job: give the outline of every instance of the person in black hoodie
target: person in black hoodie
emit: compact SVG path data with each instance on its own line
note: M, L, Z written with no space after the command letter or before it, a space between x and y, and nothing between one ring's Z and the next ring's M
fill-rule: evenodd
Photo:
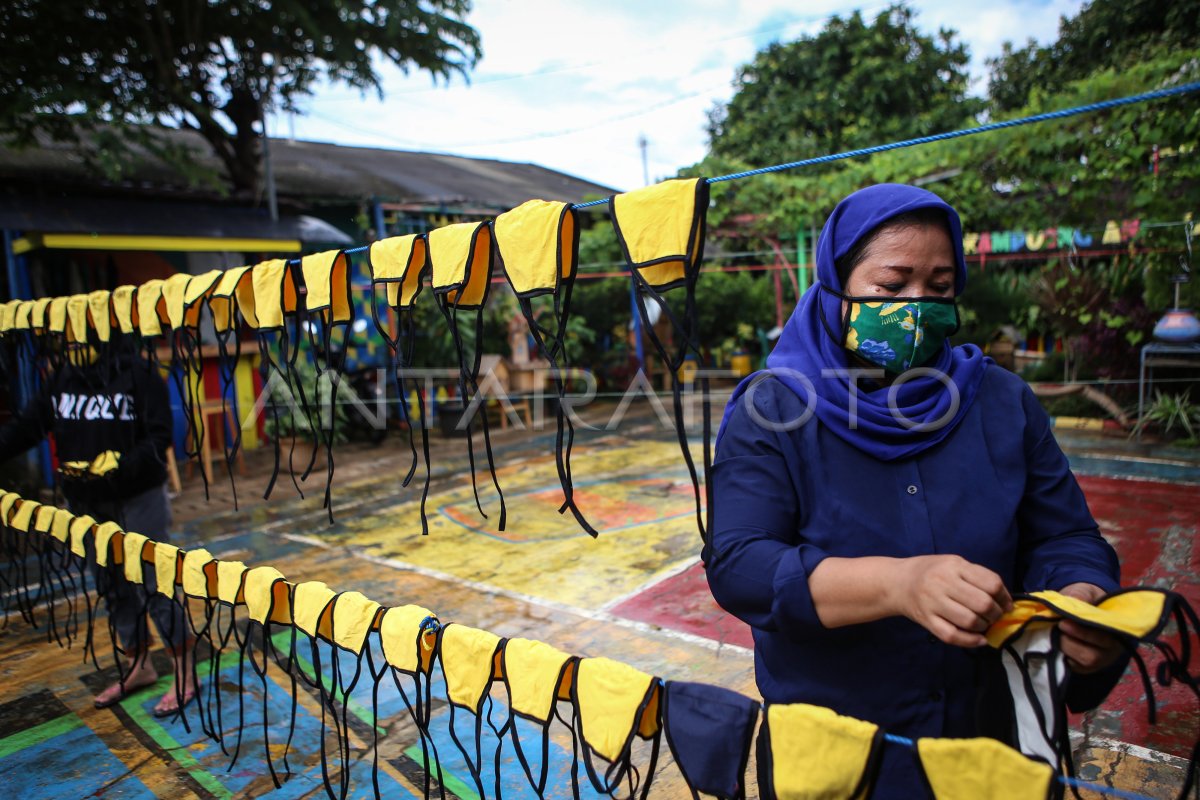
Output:
M172 417L166 385L155 366L137 353L131 342L113 342L99 359L91 348L73 347L45 383L43 390L0 430L0 461L11 458L38 444L46 435L54 435L58 462L91 462L107 450L119 454L117 466L101 475L61 470L60 485L70 510L77 515L88 514L100 522L109 521L158 541L166 541L172 517L166 489L165 452L172 444ZM98 567L89 541L88 559L93 563L98 593L103 596L128 665L123 678L96 695L95 704L99 709L115 704L135 690L155 683L158 677L148 655L150 640L146 615L153 618L160 635L175 664L175 680L186 682L182 692L173 684L153 710L158 717L177 713L181 697L186 705L195 695L189 636L180 604L154 590L155 571L147 569L145 592L129 584L120 569Z

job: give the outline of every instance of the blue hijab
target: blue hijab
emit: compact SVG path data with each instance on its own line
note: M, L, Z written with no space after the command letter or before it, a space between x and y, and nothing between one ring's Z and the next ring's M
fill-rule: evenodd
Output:
M898 386L870 389L858 382L857 427L850 427L851 377L822 377L822 370L855 367L841 343L834 340L822 324L822 314L832 330L841 333L841 299L822 286L842 291L835 264L859 240L888 219L917 209L941 208L947 215L956 264L955 297L961 294L967 284L960 220L954 209L930 191L904 185L882 184L861 189L841 201L827 220L817 243L815 284L803 295L766 362L768 372L813 409L815 417L837 436L862 451L886 462L918 454L945 439L960 423L973 402L987 365L991 363L974 344L952 347L948 341L940 354L925 365L942 374L899 379ZM752 381L765 373L756 373L741 381L728 403L717 439L718 444L733 410ZM888 395L894 390L894 404L902 416L892 413Z

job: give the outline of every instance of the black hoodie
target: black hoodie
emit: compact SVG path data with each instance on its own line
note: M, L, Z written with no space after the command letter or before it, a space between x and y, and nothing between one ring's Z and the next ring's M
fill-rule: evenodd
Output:
M61 474L61 486L71 507L84 509L96 503L115 501L119 502L164 483L166 477L165 452L172 444L172 414L165 382L148 360L128 352L108 354L91 365L64 364L51 375L41 394L25 406L17 416L0 429L0 461L14 457L39 443L44 436L54 434L58 462L90 461L108 449L120 453L119 467L101 478L72 478Z

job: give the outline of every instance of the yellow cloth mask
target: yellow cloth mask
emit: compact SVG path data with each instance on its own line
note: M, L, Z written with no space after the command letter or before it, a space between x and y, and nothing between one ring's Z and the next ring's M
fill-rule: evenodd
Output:
M422 288L422 278L428 268L428 257L425 234L412 234L403 236L391 237L374 242L368 250L368 264L373 283L385 283L387 288L387 304L392 307L411 307Z
M114 289L111 296L111 305L112 319L122 334L132 334L136 327L134 315L134 299L137 287L130 285L126 285Z
M82 558L86 556L86 537L92 534L96 523L95 519L88 515L81 515L72 520L69 527L69 539L71 552L75 555Z
M216 599L217 579L217 567L212 555L204 548L193 550L189 550L184 553L182 572L182 586L185 594L190 597Z
M111 294L108 290L98 290L87 294L88 310L88 322L97 335L100 342L108 342L111 338L111 326L112 314L110 302Z
M101 566L108 566L111 559L116 559L119 551L123 555L122 543L123 539L123 532L119 525L109 520L96 525L94 532L94 538L96 554L96 562Z
M575 274L578 246L578 228L575 209L568 203L531 200L495 218L493 228L499 259L505 275L517 296L529 297L557 292L560 281L570 280Z
M86 344L88 340L88 296L83 294L69 296L67 303L67 314L69 326L67 332L69 341L79 344Z
M704 178L669 180L652 186L611 197L609 203L614 226L627 261L645 284L662 292L685 284L686 279L697 271L702 260L709 185Z
M302 257L301 264L306 290L305 307L308 312L319 312L327 322L342 323L351 321L352 309L350 301L350 280L349 259L343 250L333 250Z
M30 313L30 328L36 332L41 332L45 330L47 326L47 310L52 301L51 297L38 298L34 300L32 309Z
M249 618L260 624L274 623L287 624L292 623L291 596L291 586L277 569L269 566L250 568L244 575L244 594Z
M765 767L769 785L769 796L778 800L814 800L826 798L864 798L869 796L878 766L884 733L875 724L839 715L830 709L804 704L773 704L768 706L760 737L765 738L766 746L760 745L760 772ZM764 754L768 762L765 766L761 759Z
M1046 763L1030 759L997 740L986 738L960 739L923 739L917 741L916 746L925 780L935 800L1047 800L1054 780L1054 770Z
M312 638L319 636L327 641L332 641L331 618L330 607L335 597L335 593L324 582L310 581L296 584L293 595L293 615L296 627Z
M332 612L332 639L339 646L356 654L361 653L365 642L380 612L380 605L356 591L349 591L337 595L333 603Z
M154 545L154 561L157 592L168 597L174 597L176 588L180 578L180 549L173 545L159 542Z
M447 695L451 703L477 714L492 682L498 675L498 653L502 640L493 633L458 624L448 624L441 631L439 652L446 679Z
M490 228L488 222L451 224L431 231L427 234L429 257L432 270L432 286L435 294L444 295L448 305L466 310L479 309L484 305L489 290L492 264L492 249Z
M278 329L283 327L285 316L293 314L297 309L296 288L287 261L282 259L276 259L259 263L252 268L251 275L253 290L253 313L260 329ZM241 308L239 291L239 310Z
M428 673L436 644L437 618L430 610L415 605L386 608L380 623L380 636L385 660L392 667L407 674Z
M243 577L248 569L243 562L218 560L216 564L217 582L217 599L231 606L240 604L244 604L243 587Z
M182 317L183 325L190 328L196 328L199 324L201 311L203 303L209 296L223 275L222 270L212 270L208 272L193 276L186 282L183 294L183 310Z
M137 584L144 584L144 569L143 565L147 546L149 546L153 555L154 545L145 535L134 532L128 532L124 534L123 545L124 572L127 580Z
M572 656L545 643L522 638L514 638L507 641L502 652L502 672L509 691L512 710L523 717L545 724L550 721L556 700L570 698L570 682L574 661Z
M135 298L137 321L139 333L144 339L163 335L162 322L159 313L159 307L162 302L163 280L159 279L152 279L138 286Z

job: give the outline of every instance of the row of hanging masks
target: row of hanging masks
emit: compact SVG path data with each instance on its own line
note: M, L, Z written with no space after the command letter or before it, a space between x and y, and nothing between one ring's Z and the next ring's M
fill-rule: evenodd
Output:
M263 496L271 496L285 459L297 493L313 469L318 452L310 449L307 463L296 463L296 436L316 433L327 457L324 503L332 523L333 447L337 414L328 414L328 403L337 403L354 307L351 298L351 254L334 250L291 261L280 259L195 276L183 274L87 295L0 304L0 339L5 373L17 375L16 362L22 352L43 371L53 370L65 355L86 349L104 361L114 338L126 339L157 364L160 345L169 347L171 377L184 408L186 453L198 458L209 417L202 410L201 315L209 316L216 336L222 425L236 401L236 366L242 355L243 330L251 330L258 352L267 412L273 421L274 467ZM579 211L568 203L532 200L489 221L452 224L423 234L386 238L368 247L366 258L372 289L371 316L390 353L413 460L401 483L408 487L423 456L425 469L421 500L422 533L428 532L427 503L431 474L425 395L408 374L416 358L417 334L414 309L426 280L454 345L473 495L480 514L488 519L477 480L475 434L481 427L486 464L497 499L496 524L501 531L507 526L507 506L499 481L487 413L478 413L485 396L498 390L494 375L480 375L484 313L497 263L515 295L534 342L545 359L560 402L556 404L555 466L563 492L562 514L569 511L584 531L597 535L576 500L571 460L579 419L567 399L572 381L566 349L572 292L578 269ZM689 447L684 405L686 384L681 369L687 356L701 356L694 295L702 261L708 191L705 179L671 181L609 198L607 206L630 268L642 327L670 377L676 432L695 495L697 524L705 541L711 459L707 378L701 378L704 427L700 464ZM223 437L226 467L237 504L233 467L243 434L240 420ZM316 381L304 381L296 362L303 356L316 362ZM670 335L660 335L652 309L663 309ZM380 299L396 317L393 325L379 317ZM412 391L420 420L413 420L404 398ZM667 302L674 289L683 289L681 303ZM420 429L420 455L412 432ZM240 417L260 410L238 408Z
M318 708L318 753L323 786L333 799L350 796L355 748L370 747L372 789L380 797L380 735L396 726L415 730L425 796L444 796L456 780L480 797L501 797L517 773L536 796L561 796L569 783L571 796L648 797L658 771L662 739L692 796L746 797L750 752L756 747L758 795L765 798L869 797L884 747L904 747L915 757L933 797L942 800L1058 797L1070 754L1062 742L1064 675L1054 644L1054 622L1067 617L1118 636L1142 668L1150 709L1154 706L1150 675L1137 646L1159 654L1156 681L1163 686L1177 680L1197 692L1191 650L1198 626L1195 612L1181 595L1153 588L1119 591L1093 606L1048 592L1017 598L1014 609L989 630L989 641L1014 662L1012 684L1021 753L992 738L901 740L872 723L806 704L761 704L739 693L703 683L664 680L610 658L574 656L546 643L446 622L420 604L384 607L358 592L337 592L322 582L291 582L275 568L216 558L204 548L185 550L61 509L0 492L0 546L7 560L0 579L3 605L47 632L47 639L69 647L82 638L84 656L97 665L95 584L86 580L88 553L104 568L120 573L144 599L155 593L181 604L200 702L181 705L181 720L219 743L230 760L261 757L276 787L290 780L298 707ZM248 731L262 747L262 756L247 756ZM1194 787L1195 754L1180 796ZM390 704L400 709L387 720L382 709ZM443 764L463 764L450 776ZM110 626L114 656L121 651ZM284 692L284 706L268 699ZM511 765L501 781L501 762Z

